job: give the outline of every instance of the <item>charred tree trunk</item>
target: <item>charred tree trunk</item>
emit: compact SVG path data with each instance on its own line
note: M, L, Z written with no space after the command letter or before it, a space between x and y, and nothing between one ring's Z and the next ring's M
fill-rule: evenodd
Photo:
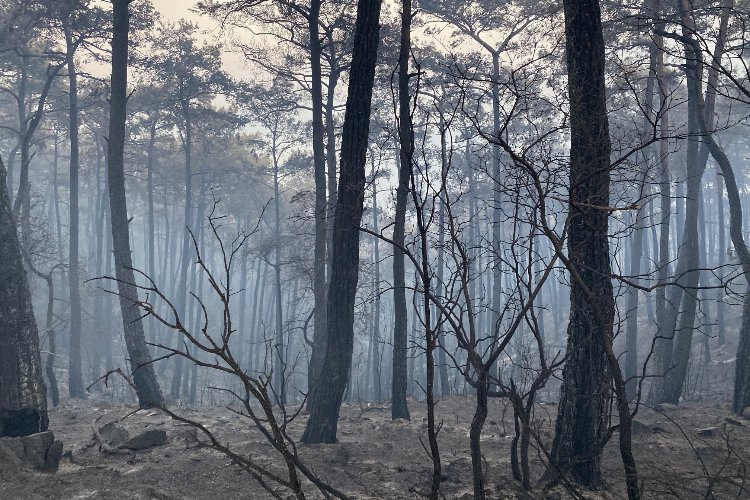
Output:
M717 276L720 283L724 283L725 275L723 266L726 258L726 239L724 219L725 210L724 207L724 186L723 177L717 168L716 182L716 203L718 231L718 246L716 266L717 266ZM716 294L716 313L718 342L720 347L726 343L725 328L724 288L718 287L715 292Z
M393 247L394 319L392 381L392 418L411 419L406 399L407 389L407 362L408 322L405 281L405 256L402 249L405 243L405 219L414 148L413 129L411 117L409 86L409 62L411 46L411 31L412 15L411 0L402 0L401 33L398 76L399 118L399 159L398 182L396 189L395 216L393 233L394 249Z
M74 56L75 48L69 28L66 25L67 66L69 81L69 128L70 150L70 188L69 211L69 273L70 322L69 329L70 336L69 357L69 396L75 398L81 398L85 397L81 366L81 303L79 283L79 128L77 71L75 67Z
M436 292L438 297L442 296L444 292L445 245L445 233L446 229L445 218L445 190L442 196L439 197L438 220L438 238L437 275L437 288ZM450 382L449 380L445 336L442 326L442 321L438 321L437 334L439 348L438 353L438 358L441 393L442 397L450 395ZM440 116L439 121L440 133L441 155L441 183L443 190L447 189L448 162L446 141L447 125L443 113L441 101L439 110Z
M3 257L0 261L0 437L11 436L24 436L47 430L47 392L42 374L42 362L39 352L39 339L29 287L23 263L23 257L5 181L6 175L5 166L0 158L0 253Z
M487 372L483 369L477 373L476 390L476 402L474 415L470 427L470 442L473 482L474 500L482 500L486 499L483 464L483 457L481 451L481 433L488 414L488 397L489 381ZM477 366L482 362L474 364Z
M660 127L659 196L659 209L660 213L657 270L657 285L655 301L657 325L656 336L654 347L654 373L663 374L667 369L667 361L671 354L671 333L667 334L666 329L666 317L667 307L671 307L667 302L666 289L665 285L670 274L670 233L671 211L671 191L669 165L669 144L666 138L669 133L669 115L667 104L669 96L664 69L663 37L658 32L661 25L657 25L654 35L654 43L657 48L657 80L659 85L660 101L660 108L665 110L660 123ZM658 384L652 384L648 399L649 404L654 404L658 402Z
M153 279L157 278L156 272L155 251L155 234L156 230L155 226L154 203L154 182L153 178L154 162L154 151L156 140L157 121L153 120L149 127L149 137L147 149L147 234L146 238L147 244L147 263L148 275ZM155 325L153 319L148 319L149 338L151 342L155 342Z
M113 249L125 340L135 387L141 407L164 406L164 401L151 362L151 357L146 345L142 321L138 305L138 295L132 266L124 174L124 156L127 92L128 39L129 21L128 0L113 0L112 68L108 149L108 179Z
M274 131L272 151L274 184L274 245L275 305L275 338L273 352L274 365L273 386L280 405L286 404L286 391L285 382L286 360L285 356L286 350L284 340L283 311L281 273L280 202L279 183L279 171L276 142L276 132ZM317 217L316 218L316 240L318 236Z
M614 303L609 255L608 226L610 144L606 104L604 72L604 48L599 0L565 0L564 5L570 110L571 147L570 152L570 229L568 245L570 265L578 271L584 283L571 279L570 318L568 328L567 360L564 370L555 436L551 453L555 469L564 473L569 471L576 482L589 487L599 487L602 481L600 463L603 441L606 435L611 379L611 371L605 349L605 341L612 338Z
M359 0L342 141L339 188L334 225L334 242L331 279L329 286L327 306L327 335L326 354L319 378L310 389L308 400L310 415L302 440L307 443L332 443L336 441L338 414L350 371L353 347L354 308L359 266L359 231L363 210L366 155L369 133L371 102L379 37L379 21L381 0Z
M326 191L326 165L325 132L323 117L323 100L321 58L321 46L319 28L319 19L321 0L312 0L307 18L310 41L312 120L312 137L315 189L315 235L313 263L314 321L314 338L308 376L308 386L313 388L322 368L326 352L327 340L326 299L326 238L327 234Z
M38 332L20 246L6 185L6 169L0 158L0 253L3 257L0 261L0 437L11 436L22 436L45 431L48 427L46 388L43 379L39 346Z
M379 247L380 239L376 237L373 240L374 250L373 254L374 264L373 287L374 291L373 320L373 329L371 339L372 346L371 369L371 375L373 382L373 393L375 401L380 402L382 397L381 377L380 338L381 295L380 292L380 254ZM377 173L375 169L375 160L372 156L372 205L373 231L379 234L379 210L377 198Z

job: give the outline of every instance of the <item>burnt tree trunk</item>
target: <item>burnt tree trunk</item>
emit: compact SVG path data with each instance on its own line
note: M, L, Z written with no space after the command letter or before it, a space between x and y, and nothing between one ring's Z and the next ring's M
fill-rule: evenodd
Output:
M75 67L74 56L75 46L69 28L66 24L67 67L69 80L69 128L70 150L70 184L69 207L69 270L68 274L69 282L70 312L69 339L69 396L75 398L81 398L85 397L81 366L81 303L79 283L79 128L77 82L77 71Z
M412 15L411 0L402 0L401 27L398 79L399 107L399 141L400 141L398 182L396 190L395 215L393 234L394 246L393 250L394 338L392 374L392 418L411 419L406 399L407 389L407 359L408 325L405 280L405 256L402 249L405 243L405 219L414 148L413 130L411 116L409 88L409 61L411 46L411 31Z
M609 404L611 373L603 339L611 339L614 304L609 255L608 226L610 144L606 104L604 72L604 45L599 0L564 0L571 138L570 161L570 229L568 247L570 265L577 269L583 282L571 280L570 303L570 318L568 327L567 360L564 371L552 456L554 467L564 473L569 471L576 482L588 487L598 487L602 480L600 469L601 449L608 425L607 418Z
M313 291L314 295L314 338L308 375L308 387L314 387L324 361L327 343L326 296L326 248L327 224L325 128L323 118L323 99L321 57L321 46L319 30L319 20L321 0L312 0L307 18L310 41L312 117L312 138L315 190L315 223Z
M342 141L339 187L334 225L332 268L327 301L327 334L326 354L318 380L309 388L308 405L310 415L302 440L307 443L332 443L336 441L338 416L351 365L354 335L354 305L358 278L359 260L359 235L363 209L366 155L369 133L371 103L379 38L379 21L381 0L359 0Z
M132 268L124 174L124 156L127 92L128 35L129 25L128 0L113 0L112 66L108 147L108 180L112 237L116 274L123 324L125 340L135 387L141 407L162 406L164 402L151 362L151 357L146 345L142 321L138 303L138 295Z
M33 311L31 296L23 263L22 255L6 185L6 169L0 158L0 253L3 257L0 261L0 437L11 436L22 436L45 431L48 427L46 388L43 379L37 326Z

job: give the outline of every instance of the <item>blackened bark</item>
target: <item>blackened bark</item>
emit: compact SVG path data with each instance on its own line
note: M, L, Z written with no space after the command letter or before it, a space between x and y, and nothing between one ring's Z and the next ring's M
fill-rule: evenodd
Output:
M373 327L371 339L372 355L369 359L373 384L373 393L375 401L380 402L382 397L381 374L381 364L379 344L380 344L380 321L381 311L380 282L381 278L380 271L380 254L379 247L380 239L376 236L373 241L374 249L374 264L373 287L374 298L373 313ZM377 173L375 169L375 162L374 157L371 157L372 167L372 206L373 230L376 234L380 232L379 223L379 209L377 199Z
M336 441L338 416L351 365L353 342L354 303L358 278L359 258L359 231L363 210L366 155L369 133L371 102L379 37L379 18L382 0L359 0L354 39L354 46L342 139L339 189L334 224L334 244L332 258L332 269L327 302L327 341L326 354L319 378L309 391L308 404L310 415L302 440L307 443L332 443Z
M670 250L671 192L669 166L669 143L665 139L669 133L669 114L667 104L669 98L664 67L663 38L658 32L661 25L657 24L657 29L654 35L654 43L657 47L657 75L660 97L660 108L665 110L660 123L660 136L659 189L660 222L659 227L659 254L657 266L657 285L655 302L657 321L657 329L654 347L654 372L661 374L666 371L666 363L671 354L671 333L666 335L666 315L667 305L665 285L669 276L670 266ZM658 384L654 384L649 393L648 400L649 404L655 404L658 400Z
M411 45L411 32L412 15L411 0L402 0L401 27L398 80L399 104L399 133L400 149L398 183L396 190L395 216L393 235L394 244L393 253L394 304L394 338L392 376L392 418L410 419L406 398L407 390L407 350L408 324L405 283L405 256L402 249L405 243L405 219L414 148L409 89L409 61Z
M74 53L75 47L69 27L66 25L67 66L69 82L69 126L70 160L69 223L69 270L68 274L69 282L70 315L69 336L69 396L75 398L81 398L85 396L83 384L81 365L81 303L79 283L79 146L79 128L77 82L77 72L74 61Z
M312 138L315 187L315 235L313 263L314 321L314 338L308 375L308 387L313 387L322 368L327 346L326 293L326 223L327 219L326 208L326 166L325 133L323 118L323 110L321 56L321 46L319 28L320 0L312 0L307 18L310 41L312 118L313 133Z
M483 500L486 498L484 482L483 458L481 452L481 433L488 414L488 392L489 386L488 375L485 370L481 370L477 375L476 392L476 400L475 411L470 428L470 444L472 468L474 500Z
M716 266L717 266L717 276L720 283L724 283L725 278L723 264L725 263L726 249L726 239L724 219L725 214L724 203L724 184L722 176L718 170L717 171L715 184L716 188L716 204L718 231L718 246ZM718 343L720 347L726 343L725 326L724 289L720 287L715 290L716 297L717 331Z
M54 369L55 359L57 355L56 340L56 333L53 326L54 316L54 282L51 270L48 274L43 276L47 285L48 290L46 314L45 326L48 342L48 352L45 358L45 373L48 380L50 397L52 401L53 407L58 406L60 398L56 375Z
M0 256L0 351L0 437L11 436L21 436L46 431L48 426L46 391L42 373L37 326L33 311L31 296L24 268L21 249L7 191L5 166L0 158Z
M445 213L446 211L444 198L440 197L439 201L438 218L438 253L436 267L437 265L437 288L436 292L438 297L442 297L444 288L445 234L446 229L445 220ZM439 373L441 385L441 395L446 396L450 395L450 385L446 352L445 334L442 325L442 321L439 321L437 327L437 334L439 347L438 354ZM447 183L448 167L448 161L446 140L447 126L442 109L442 101L439 105L441 106L439 123L440 129L441 159L441 181L444 190Z
M272 151L274 183L274 219L275 223L274 238L274 250L275 300L275 339L273 353L274 364L273 383L274 390L280 404L286 404L286 389L285 382L286 360L285 356L286 348L284 341L283 322L283 311L281 273L280 205L279 182L279 170L276 143L276 132L274 131Z
M108 180L113 248L115 261L115 268L126 344L135 387L141 407L156 406L164 406L164 401L153 368L145 340L143 327L138 306L138 297L132 265L129 234L124 172L124 156L127 92L128 34L129 26L128 0L113 0L112 66L108 150Z
M611 339L614 304L608 242L608 210L610 175L609 171L610 151L604 77L604 45L599 0L564 0L571 138L570 163L570 229L568 245L570 263L579 273L583 283L571 279L570 301L571 305L568 329L567 360L564 371L552 456L556 469L569 472L577 483L596 488L601 482L600 462L602 443L606 433L610 390L611 370L607 359L604 339Z
M149 126L149 138L147 150L147 221L148 228L147 239L147 267L149 275L152 279L156 279L155 236L154 193L154 183L153 179L154 161L154 151L156 139L157 121L155 118ZM155 342L155 324L153 319L148 322L149 328L149 338L151 342Z

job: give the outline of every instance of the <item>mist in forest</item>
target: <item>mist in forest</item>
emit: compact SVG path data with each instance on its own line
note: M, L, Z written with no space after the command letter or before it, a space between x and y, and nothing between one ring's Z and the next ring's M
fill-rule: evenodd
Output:
M0 6L0 498L629 498L745 498L750 444L750 270L747 118L750 101L745 1L671 2L424 0L204 0L191 5L165 0L8 0Z

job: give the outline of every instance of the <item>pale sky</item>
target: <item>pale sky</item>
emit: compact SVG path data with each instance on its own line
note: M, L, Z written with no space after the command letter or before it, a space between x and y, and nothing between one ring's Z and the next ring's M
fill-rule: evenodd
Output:
M151 0L154 7L160 14L163 21L177 22L181 19L185 19L193 22L198 25L200 30L207 32L203 35L209 40L214 40L220 35L218 29L218 23L207 16L202 16L191 10L198 0ZM224 52L222 59L224 65L224 69L234 78L243 78L246 74L246 69L244 59L240 54L233 52Z
M182 18L188 19L193 21L202 20L202 25L207 20L190 11L196 2L193 0L188 0L184 1L180 0L152 0L152 2L157 11L167 20L176 21Z

